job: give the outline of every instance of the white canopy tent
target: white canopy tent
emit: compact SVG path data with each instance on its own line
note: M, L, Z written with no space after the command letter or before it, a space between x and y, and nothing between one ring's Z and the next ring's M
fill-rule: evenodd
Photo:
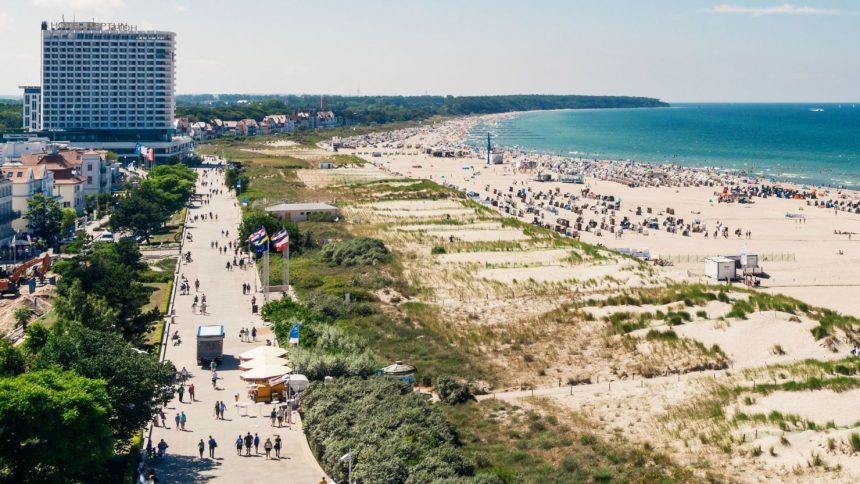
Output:
M264 345L247 351L239 355L240 360L250 360L262 357L281 357L288 353L286 349L270 346L266 346Z
M289 362L285 359L280 357L264 356L248 360L241 361L239 365L239 370L250 370L257 367L264 366L287 366Z
M290 373L292 369L283 365L262 365L246 371L240 374L240 378L244 380L265 380Z

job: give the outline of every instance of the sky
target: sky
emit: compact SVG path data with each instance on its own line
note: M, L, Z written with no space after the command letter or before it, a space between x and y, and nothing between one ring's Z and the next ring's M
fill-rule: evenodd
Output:
M18 95L18 85L39 84L39 22L77 19L134 23L140 28L177 32L177 93L399 94L406 95L571 94L649 96L672 102L860 102L860 64L856 52L860 41L860 0L833 0L786 3L781 1L631 0L257 0L0 0L0 95Z

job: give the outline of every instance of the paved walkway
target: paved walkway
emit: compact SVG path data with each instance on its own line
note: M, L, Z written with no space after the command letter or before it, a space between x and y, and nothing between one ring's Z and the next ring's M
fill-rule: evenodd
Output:
M181 404L176 397L166 408L167 428L155 427L152 433L154 446L162 438L169 446L166 459L153 465L161 482L176 483L204 482L251 483L271 482L318 483L324 474L312 455L299 423L290 427L272 428L268 415L273 407L267 404L254 405L247 399L247 384L239 378L237 355L265 343L266 338L273 338L268 328L264 328L261 319L251 312L251 295L242 295L241 285L246 282L254 286L256 274L253 270L226 271L226 262L234 260L232 250L226 256L210 246L211 241L218 241L219 246L235 239L241 217L240 208L235 205L235 197L226 193L212 196L209 204L189 210L188 231L193 235L193 242L186 241L182 252L192 252L192 263L180 265L179 270L191 283L192 295L175 297L175 321L167 326L170 334L178 330L183 344L178 346L168 343L165 356L179 369L186 367L192 376L186 384L194 384L196 401L191 402L187 391ZM223 324L225 328L224 360L218 371L219 378L217 388L213 389L209 367L201 368L196 361L196 327L202 324ZM260 436L260 453L246 457L237 455L235 445L237 437L249 432ZM206 194L213 187L224 189L223 178L212 169L200 169L197 191ZM273 438L277 434L284 440L280 460L266 460L263 445L267 438ZM194 279L200 280L199 294L207 296L207 315L192 313ZM207 443L210 435L218 442L214 459L208 459L208 443L202 460L199 456L198 445L200 439ZM243 343L238 336L241 327L257 327L259 343ZM215 401L223 401L227 406L224 420L215 420L214 411ZM187 419L184 432L176 429L174 418L178 412L185 412ZM218 220L191 222L194 215L209 214L218 214ZM235 408L237 394L240 402L248 405L247 412ZM231 240L221 235L221 230L229 230ZM262 294L257 293L258 304L262 305Z

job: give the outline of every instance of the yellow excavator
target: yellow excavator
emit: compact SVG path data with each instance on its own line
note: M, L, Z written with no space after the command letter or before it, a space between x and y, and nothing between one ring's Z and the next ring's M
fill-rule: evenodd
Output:
M33 275L37 277L44 277L50 269L51 265L51 257L46 253L41 256L29 260L17 266L8 277L0 278L0 294L18 294L20 284L22 280L26 281L29 269L33 268Z

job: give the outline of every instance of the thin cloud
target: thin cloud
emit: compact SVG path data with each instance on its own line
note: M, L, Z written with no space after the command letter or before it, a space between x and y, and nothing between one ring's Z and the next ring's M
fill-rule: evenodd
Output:
M178 13L182 13L187 12L190 10L187 6L179 4L174 4L173 6L173 10Z
M14 19L9 15L4 12L0 12L0 33L1 33L9 29L13 25Z
M38 8L92 13L106 13L121 8L124 4L123 0L31 0L32 5Z
M750 15L755 17L769 15L841 15L843 12L831 9L805 6L799 6L791 4L784 4L767 7L751 7L739 5L725 4L721 4L705 10L706 13L719 14L743 14Z

